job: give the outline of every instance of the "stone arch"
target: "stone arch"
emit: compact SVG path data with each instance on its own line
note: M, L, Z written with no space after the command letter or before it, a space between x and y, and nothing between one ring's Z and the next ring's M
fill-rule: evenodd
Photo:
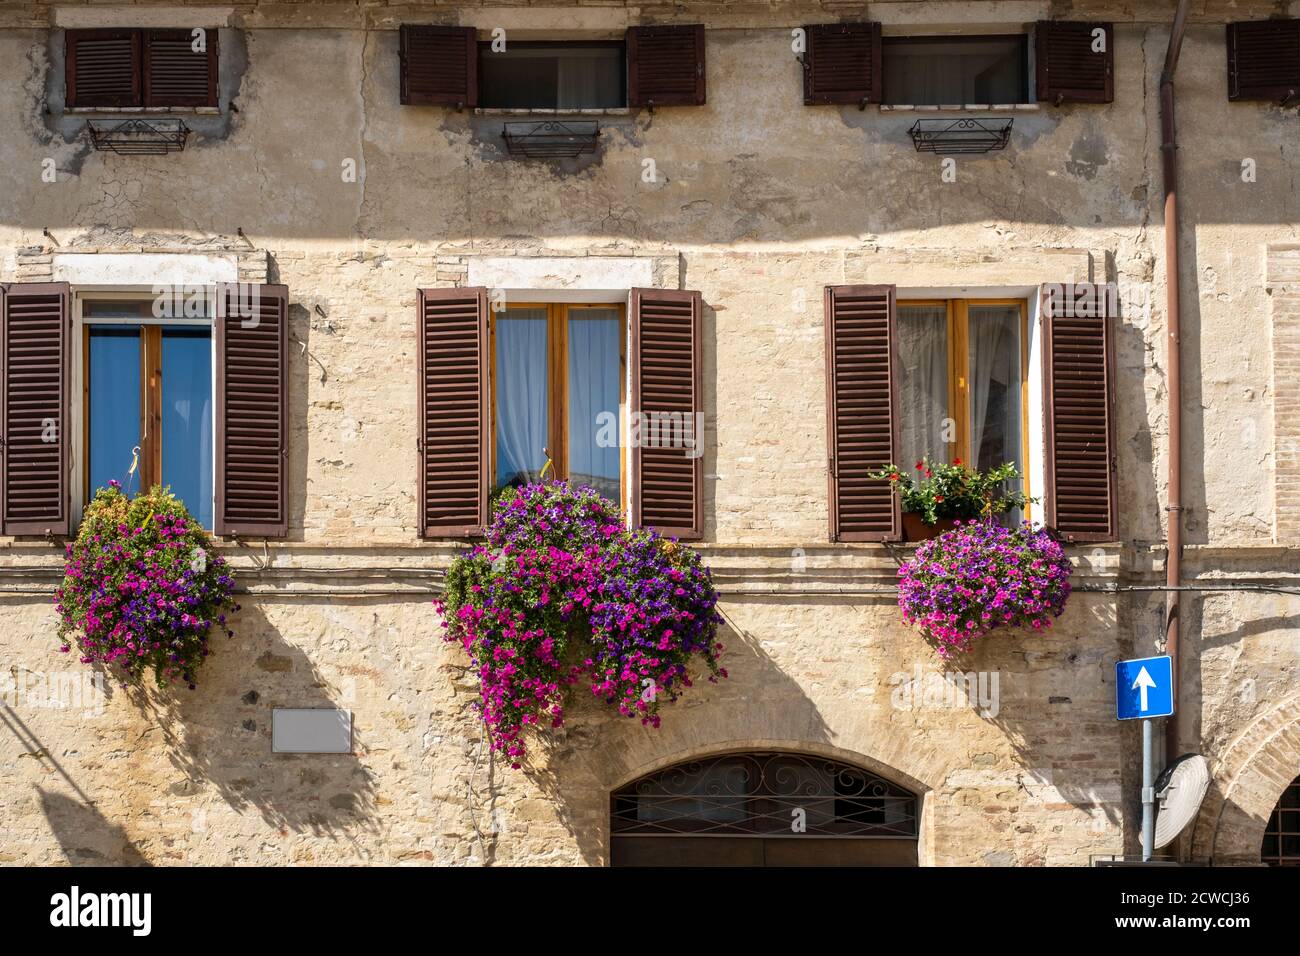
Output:
M1212 761L1210 787L1195 827L1192 843L1192 859L1208 859L1219 865L1250 865L1259 863L1262 840L1269 817L1285 789L1300 772L1300 693L1280 702L1259 716L1231 742L1221 756Z

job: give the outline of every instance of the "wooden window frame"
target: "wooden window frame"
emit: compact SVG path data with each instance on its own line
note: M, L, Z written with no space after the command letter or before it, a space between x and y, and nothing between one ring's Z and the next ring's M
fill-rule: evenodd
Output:
M156 109L175 111L218 108L220 104L218 27L189 27L184 28L77 28L66 30L64 36L65 78L65 109L73 111L88 111L92 112L120 110ZM149 72L149 52L151 38L188 31L192 33L193 29L203 29L207 34L208 95L205 103L167 104L152 104L151 79ZM128 36L132 39L132 62L134 78L133 102L101 106L84 106L72 101L72 92L76 90L76 59L72 52L72 41L92 34Z
M137 490L142 491L162 482L162 452L161 429L162 399L162 331L164 327L189 327L209 330L215 344L213 316L202 318L156 318L152 311L153 300L147 293L118 291L79 291L73 296L74 323L79 329L74 341L80 342L81 358L74 364L79 374L78 391L80 395L74 410L74 417L80 417L79 443L74 455L74 470L79 472L75 486L81 496L80 502L74 502L74 514L78 517L90 501L93 490L90 486L90 326L116 326L138 329L141 337L140 406L141 410L140 433L142 437ZM87 315L85 307L88 302L109 302L135 303L138 307L138 316L96 317ZM216 378L214 357L212 389L214 415L216 406ZM215 521L216 476L214 472L213 483ZM213 452L215 461L215 432Z
M1022 490L1027 498L1032 494L1029 461L1030 450L1029 401L1030 345L1027 300L1014 298L900 299L896 305L899 312L906 307L945 308L947 325L948 412L957 424L957 441L947 445L949 464L958 459L973 466L971 459L969 361L969 310L971 306L1017 306L1019 311L1021 461L1015 462L1022 476ZM1032 503L1027 503L1023 511L1025 520L1031 520ZM900 410L900 431L906 424L902 419ZM910 463L898 463L902 468L910 467Z
M976 43L994 40L1018 40L1020 63L1022 74L1016 105L1025 105L1031 103L1031 71L1034 65L1030 56L1030 37L1028 33L1014 33L967 35L889 35L881 37L880 76L880 103L887 106L923 105L911 101L891 100L889 92L885 85L885 59L888 48L930 42ZM951 104L961 106L982 104Z
M628 107L628 68L626 39L596 40L560 40L514 41L509 48L543 49L548 48L606 48L619 50L618 61L621 69L619 92L620 104L612 107L562 107L540 108L548 112L581 114L596 110L611 110L626 111ZM485 104L483 94L485 65L491 56L492 40L479 40L477 44L476 62L478 93L476 108L498 112L512 112L531 113L535 108L518 106Z
M496 320L512 310L537 309L546 311L548 359L548 448L555 478L567 480L569 476L568 379L568 321L572 311L616 309L618 314L620 333L619 459L620 511L627 512L629 499L627 423L628 419L628 328L626 302L557 303L553 302L508 302L502 309L488 311L488 380L489 402L488 425L488 488L494 490L497 473L497 455Z

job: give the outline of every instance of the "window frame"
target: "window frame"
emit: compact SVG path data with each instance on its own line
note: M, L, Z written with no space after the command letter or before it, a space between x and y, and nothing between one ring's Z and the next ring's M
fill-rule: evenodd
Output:
M63 42L64 70L64 110L71 112L117 112L142 110L168 112L187 112L220 109L220 76L219 27L153 27L69 28L64 31ZM151 79L149 67L151 38L184 32L192 33L197 28L206 32L206 56L208 75L208 94L204 103L158 104L152 103ZM77 69L76 57L73 53L73 41L96 33L106 38L113 35L132 38L132 66L134 91L131 102L102 105L83 105L72 101Z
M995 103L985 104L919 104L914 99L906 101L891 99L886 80L887 76L886 57L890 45L906 45L941 41L957 43L975 43L996 40L1018 40L1020 62L1022 73L1018 98L1013 105L1021 106L1033 103L1032 76L1034 65L1031 55L1030 32L969 35L962 34L954 35L939 34L919 35L886 35L881 37L880 93L882 106L894 107L905 106L925 106L931 109L937 109L944 105L963 107L975 105L1004 105Z
M141 363L141 431L149 445L141 444L140 488L145 489L152 483L161 483L162 442L156 440L160 426L145 432L146 418L156 414L156 427L161 423L162 381L151 387L149 383L149 361L152 356L161 364L161 335L163 327L188 327L208 330L210 334L210 360L213 371L210 389L214 418L212 467L213 519L215 524L217 487L215 418L217 407L216 340L214 315L203 318L157 318L152 315L151 303L156 296L151 287L114 287L109 288L77 287L72 288L73 335L72 348L81 352L73 355L70 389L72 397L71 434L79 436L72 449L71 487L73 498L71 512L74 527L79 522L91 497L89 457L90 447L90 375L90 326L140 327L142 334ZM92 317L86 315L85 303L106 301L136 302L140 307L140 316ZM215 290L209 289L208 305L215 304ZM152 352L147 346L150 339L157 343Z
M1019 311L1020 395L1021 459L1016 464L1021 474L1022 490L1027 498L1031 496L1030 393L1030 354L1028 300L1021 298L897 298L896 305L899 314L904 307L946 308L947 327L948 413L957 424L957 441L947 444L948 464L958 458L970 464L971 437L970 433L969 310L971 306L1017 306ZM1027 502L1023 510L1024 520L1032 520L1032 502ZM907 425L899 410L899 432Z
M548 418L548 443L553 477L564 480L569 479L568 372L568 322L571 311L615 309L618 315L620 352L619 369L619 477L620 491L618 505L621 512L629 513L628 443L627 439L629 400L628 376L629 372L627 307L625 302L524 302L508 301L498 309L489 307L488 324L488 390L489 394L488 427L489 442L488 469L489 494L495 487L497 468L497 397L496 320L513 309L545 309L547 318Z
M485 76L485 64L492 55L491 47L494 40L476 40L477 108L491 112L500 112L578 114L629 110L629 80L628 47L626 38L614 39L597 39L567 40L563 39L511 41L507 49L514 48L543 49L548 47L557 48L593 48L602 47L619 50L620 78L620 102L617 106L599 107L534 107L507 105L492 105L484 103Z

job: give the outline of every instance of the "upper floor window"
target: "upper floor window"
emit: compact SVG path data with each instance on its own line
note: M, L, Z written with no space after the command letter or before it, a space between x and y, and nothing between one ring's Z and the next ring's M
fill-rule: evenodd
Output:
M623 459L620 436L626 372L623 311L620 305L538 305L513 305L492 315L492 378L494 454L493 493L503 487L537 481L550 460L547 477L565 478L576 484L591 486L616 504L623 505Z
M68 30L65 35L66 103L67 108L189 108L218 106L218 30L198 28L192 29L104 29Z
M899 301L898 312L902 467L909 467L927 455L934 461L961 461L982 471L1012 461L1024 475L1028 428L1024 395L1027 380L1026 315L1024 300L961 300ZM1007 490L1023 490L1023 480Z
M898 105L926 105L1009 104L1029 102L1028 77L1028 43L1025 35L1006 36L884 37L882 43L883 103Z
M623 42L510 42L504 51L494 52L490 42L479 43L479 107L504 109L546 109L567 110L621 108L627 105L625 46Z
M152 300L110 298L82 300L81 307L85 361L85 501L112 479L131 492L159 484L167 486L205 528L213 528L214 453L212 332L209 318L181 322L153 318Z

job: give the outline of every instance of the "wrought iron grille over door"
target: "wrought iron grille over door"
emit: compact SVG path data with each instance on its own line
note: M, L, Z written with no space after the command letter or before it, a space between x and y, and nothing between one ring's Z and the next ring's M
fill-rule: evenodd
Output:
M680 764L638 780L611 795L613 865L916 865L917 799L914 794L865 770L827 758L787 752L756 752L721 755Z

